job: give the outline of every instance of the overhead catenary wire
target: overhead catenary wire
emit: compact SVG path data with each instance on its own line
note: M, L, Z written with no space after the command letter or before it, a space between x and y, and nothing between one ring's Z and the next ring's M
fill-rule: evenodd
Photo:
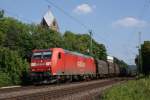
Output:
M139 14L137 16L138 19L143 19L147 11L150 6L150 0L145 0L144 4L139 12ZM134 29L130 32L133 33L134 33L134 34L139 32L138 28L137 27L133 28ZM133 39L133 36L136 36L134 35L133 34L131 38L131 35L129 35L129 37L127 41L131 41L129 40ZM133 47L136 48L138 46ZM130 45L132 44L127 44ZM138 43L138 42L137 41L137 43Z
M83 28L85 28L87 31L89 31L89 35L90 35L91 39L95 37L93 37L95 33L95 31L92 29L90 29L82 22L78 19L77 18L69 14L68 12L66 12L66 11L51 1L53 1L45 0L47 3L51 4L51 5L70 18L71 19L83 27ZM90 40L91 42L90 42L90 52L92 54L92 40ZM99 36L98 37L100 37L102 40L106 41L106 39L102 38L98 33ZM109 47L107 46L107 48ZM89 30L90 30L90 31ZM96 36L97 37L97 36Z
M75 17L71 15L63 9L53 2L49 0L45 0L46 2L50 4L64 14L77 23L87 30L87 31L92 30L92 36L94 36L95 32L93 29L91 29L86 25L78 19ZM102 40L106 41L106 39L102 38L98 33L99 36Z
M70 18L83 27L87 30L89 30L89 29L85 24L75 17L71 15L60 7L54 3L48 0L44 0L48 3L49 3L60 11L64 14ZM5 10L3 11L7 13L6 14L13 16L19 20L24 20L26 22L30 23L31 22L35 22L26 18L22 17L19 15L13 12L11 12L3 8L0 8L0 10ZM103 38L98 34L101 39L105 41L105 39ZM95 33L93 29L92 28L93 35L92 35L93 37Z
M71 15L63 9L51 1L49 0L45 0L46 2L52 5L54 6L52 7L54 7L60 11L67 16L79 24L86 29L89 30L89 29L85 24L75 17Z
M52 5L52 6L56 8L60 11L71 19L75 21L75 22L79 24L87 30L89 30L88 26L75 17L71 15L63 9L56 4L49 0L44 0L47 2ZM11 15L12 15L18 19L21 19L27 22L33 22L33 21L18 15L18 14L13 13L5 9L3 9L5 12ZM108 41L106 39L102 38L103 37L99 34L96 34L96 38L97 36L104 41ZM94 33L92 33L94 37L95 32L92 28L92 31ZM0 9L2 9L1 7Z
M74 17L69 14L61 8L54 3L48 0L44 0L51 4L62 12L73 20L77 22L79 24L85 28L89 30L89 28L87 28L87 26L83 23ZM143 17L146 11L145 10L149 7L150 1L150 0L147 0L146 3L145 3L143 8L141 12L140 13L139 18L142 18L142 15ZM99 34L98 33L97 36L99 35L100 38L101 37L102 38ZM103 40L105 40L104 38ZM107 42L109 42L108 40ZM136 30L136 29L135 28L135 30Z
M62 12L67 16L71 18L71 19L75 21L82 26L87 30L89 30L89 29L85 24L75 17L71 15L60 7L53 3L53 2L46 0L47 2L51 4L56 8ZM4 12L8 15L12 16L18 19L19 20L24 20L24 21L29 23L33 22L35 22L26 18L22 17L19 15L13 12L10 12L10 11L3 8L0 8L0 10L4 10ZM99 34L99 37L103 40L105 39L103 38L102 38ZM93 34L94 34L95 34L94 30L92 30ZM95 35L91 35L93 36Z
M147 10L150 6L150 0L145 0L145 5L144 3L143 7L140 12L138 16L139 18L143 18L143 17L145 14Z
M4 13L13 17L18 18L16 19L21 21L22 20L29 23L34 22L34 21L28 19L20 16L17 14L9 11L3 8L0 8L0 10L4 10Z

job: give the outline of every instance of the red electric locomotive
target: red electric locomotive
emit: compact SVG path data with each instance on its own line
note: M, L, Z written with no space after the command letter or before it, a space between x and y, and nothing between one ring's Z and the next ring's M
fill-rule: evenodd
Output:
M65 50L61 48L51 48L49 49L34 50L31 52L33 52L31 60L30 69L31 67L31 76L33 81L39 81L56 80L69 77L69 79L73 77L83 77L92 76L96 75L96 66L93 57L84 55L79 53L73 52L66 50Z

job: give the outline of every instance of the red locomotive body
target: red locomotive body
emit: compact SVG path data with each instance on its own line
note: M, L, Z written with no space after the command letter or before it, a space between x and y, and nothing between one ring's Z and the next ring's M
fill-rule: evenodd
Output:
M58 76L67 75L87 75L92 74L90 75L96 74L96 66L93 58L89 56L84 55L79 53L68 51L61 48L50 48L52 49L40 50L33 50L33 54L31 60L31 71L33 75L33 76L37 76L37 73L42 75L42 76L46 76L49 75L49 77L55 76L60 75ZM45 73L47 74L44 74Z

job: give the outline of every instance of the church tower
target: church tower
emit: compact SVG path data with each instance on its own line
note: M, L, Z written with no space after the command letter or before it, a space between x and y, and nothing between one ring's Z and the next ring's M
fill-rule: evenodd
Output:
M41 23L41 25L49 28L58 32L59 30L58 24L55 17L54 16L50 10L49 8L48 10L43 17Z

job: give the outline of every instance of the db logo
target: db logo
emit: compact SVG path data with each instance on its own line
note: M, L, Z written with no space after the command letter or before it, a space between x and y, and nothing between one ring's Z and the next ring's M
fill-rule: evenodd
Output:
M78 61L77 64L78 67L85 67L85 63L81 61Z

